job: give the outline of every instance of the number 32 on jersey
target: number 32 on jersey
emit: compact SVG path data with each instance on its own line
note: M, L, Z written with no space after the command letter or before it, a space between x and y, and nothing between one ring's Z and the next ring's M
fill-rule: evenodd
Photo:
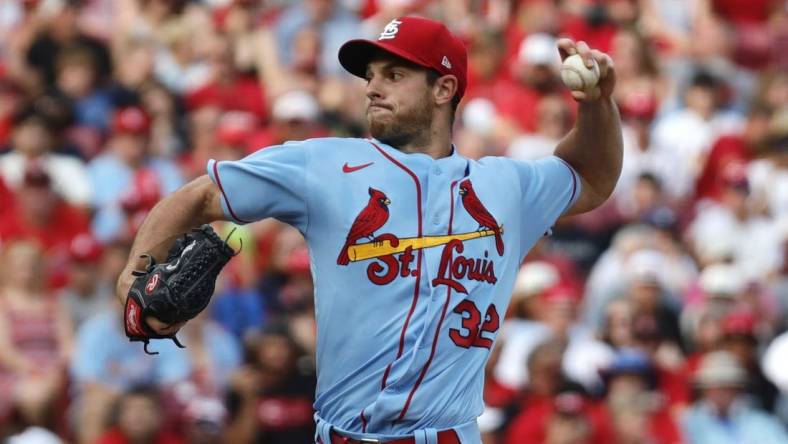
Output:
M493 336L500 326L500 320L498 312L493 304L489 306L483 320L479 310L473 301L466 299L457 305L453 311L462 316L462 329L451 328L449 332L449 336L456 345L464 348L479 347L490 349L493 344ZM485 336L485 333L489 333L489 337Z

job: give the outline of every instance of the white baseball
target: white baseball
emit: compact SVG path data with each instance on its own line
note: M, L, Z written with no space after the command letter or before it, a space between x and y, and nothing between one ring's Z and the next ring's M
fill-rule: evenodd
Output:
M599 67L595 60L592 59L593 64L593 68L588 68L579 54L575 54L566 58L563 62L560 73L563 83L569 88L574 91L580 91L587 92L597 85L600 74Z

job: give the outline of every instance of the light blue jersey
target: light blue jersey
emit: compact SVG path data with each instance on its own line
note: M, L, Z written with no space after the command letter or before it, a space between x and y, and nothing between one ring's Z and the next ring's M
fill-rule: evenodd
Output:
M315 406L317 419L353 436L385 438L402 437L421 430L455 428L464 444L481 442L474 420L482 411L483 371L504 315L521 261L531 247L575 201L580 193L579 176L557 156L528 163L494 156L475 161L456 154L436 160L424 153L407 154L373 139L323 138L265 148L239 161L210 161L206 170L223 194L222 206L227 217L241 224L272 217L298 228L309 244L316 299L318 380Z

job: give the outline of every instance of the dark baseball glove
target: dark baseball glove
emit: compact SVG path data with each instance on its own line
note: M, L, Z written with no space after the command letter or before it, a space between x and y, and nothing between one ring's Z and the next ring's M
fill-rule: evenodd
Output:
M132 271L136 278L129 291L125 307L125 332L131 341L140 341L145 343L145 353L154 354L147 349L150 339L172 339L177 346L184 348L175 335L167 336L159 335L149 327L145 321L146 316L152 316L165 323L171 325L190 320L206 308L214 291L216 279L220 271L236 253L225 241L221 240L211 227L206 224L180 237L170 249L166 262L159 264L149 255L142 255L150 261L145 271Z

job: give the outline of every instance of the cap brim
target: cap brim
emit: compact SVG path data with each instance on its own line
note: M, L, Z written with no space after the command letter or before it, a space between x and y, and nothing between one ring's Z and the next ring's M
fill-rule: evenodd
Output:
M377 50L381 50L388 53L425 68L432 69L430 65L422 60L418 57L404 50L380 42L363 39L355 39L347 42L339 49L338 56L340 63L347 71L356 76L365 79L368 63Z

